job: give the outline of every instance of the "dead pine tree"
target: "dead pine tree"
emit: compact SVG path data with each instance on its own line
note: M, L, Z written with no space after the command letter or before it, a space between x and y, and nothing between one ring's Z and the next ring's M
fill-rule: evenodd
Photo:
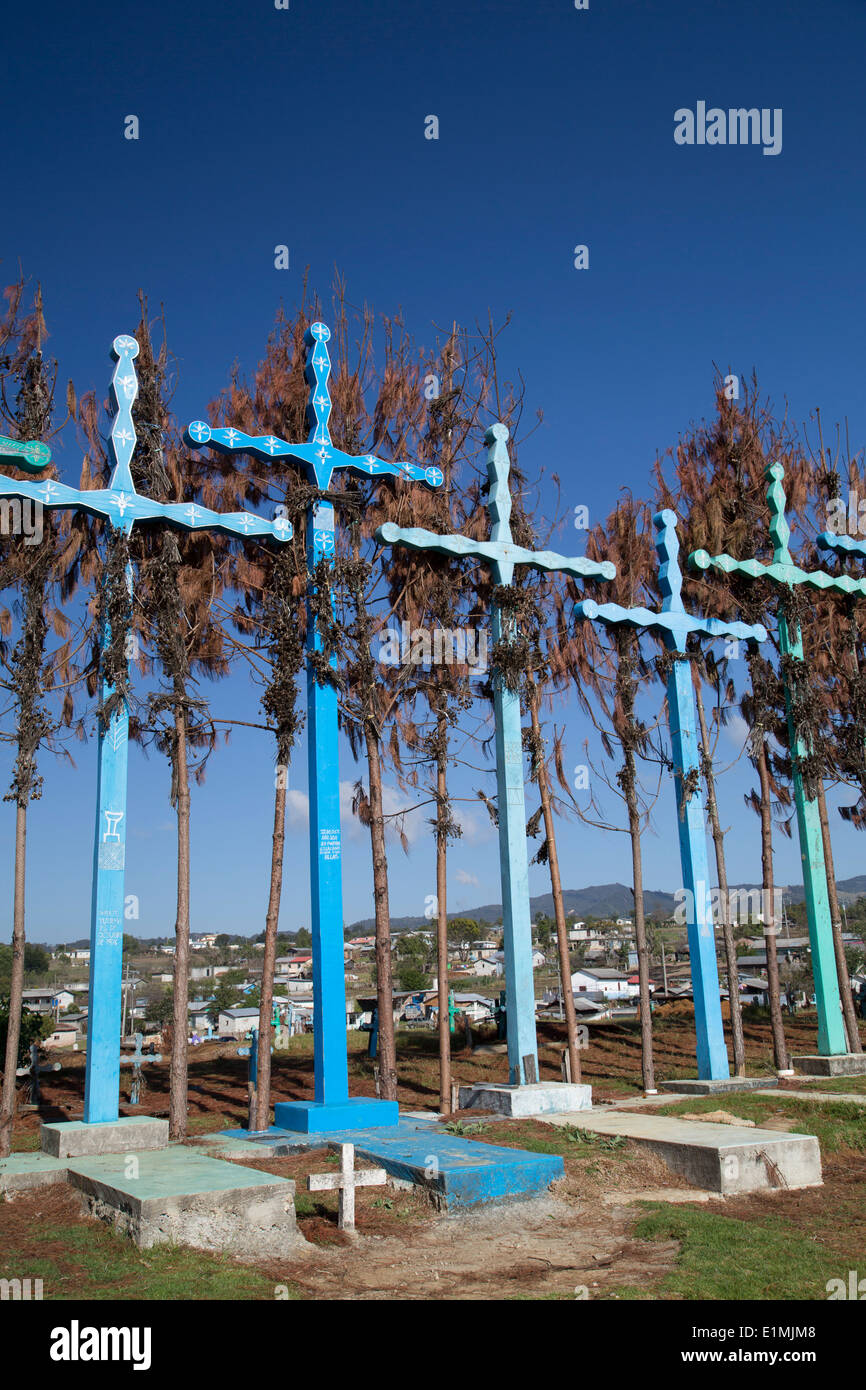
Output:
M48 512L42 515L43 536L10 535L0 554L0 588L14 583L19 592L19 634L10 655L5 648L0 684L14 708L14 731L5 737L16 751L11 786L4 799L14 802L16 811L12 952L8 1023L0 1110L0 1157L10 1154L16 1102L16 1074L20 1035L26 944L26 866L28 805L42 796L43 780L38 770L39 750L53 745L62 723L68 726L73 719L69 641L56 654L46 651L49 633L68 638L70 623L52 596L56 587L69 594L74 586L75 543L65 537ZM46 361L41 350L45 331L41 293L38 288L31 313L22 314L24 286L20 280L7 295L10 307L0 330L4 356L0 360L3 422L22 440L44 440L50 438L57 370L56 363ZM66 686L60 720L52 716L48 707L49 694L58 681ZM9 631L12 618L0 614L0 631ZM15 390L14 406L7 403L7 387Z
M577 621L564 656L581 705L591 718L607 758L620 761L613 782L602 774L596 775L624 801L631 851L636 943L639 975L642 1078L645 1093L655 1093L648 941L643 890L642 832L649 814L649 804L641 789L638 760L662 762L652 738L661 716L648 723L640 715L637 701L654 676L642 652L638 633L622 625L607 629L593 623ZM630 607L642 602L654 580L656 561L648 507L628 494L611 515L589 533L586 552L590 558L611 560L618 568L615 580L601 584L587 580L586 593ZM602 828L623 829L609 822L593 818L575 802L579 817ZM598 802L593 790L590 806L598 813Z

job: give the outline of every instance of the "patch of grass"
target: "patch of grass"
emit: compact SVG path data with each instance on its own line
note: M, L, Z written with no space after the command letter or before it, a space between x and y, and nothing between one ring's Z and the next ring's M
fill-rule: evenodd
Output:
M782 1213L750 1221L735 1219L700 1207L641 1204L647 1211L632 1231L633 1238L654 1241L678 1240L682 1247L676 1269L660 1283L648 1288L625 1286L605 1291L604 1296L625 1299L754 1300L816 1300L826 1298L826 1281L845 1274L839 1254L821 1245L815 1237L791 1230Z
M737 1093L723 1096L693 1098L654 1108L653 1114L674 1115L712 1111L721 1108L740 1118L752 1119L759 1128L773 1115L795 1120L796 1132L815 1135L818 1139L823 1152L832 1153L841 1149L866 1150L866 1108L852 1103L811 1101L788 1096L781 1090L771 1097Z
M13 1242L5 1241L1 1274L7 1278L43 1278L45 1300L83 1299L92 1300L152 1300L157 1301L274 1299L275 1284L250 1267L223 1256L174 1245L161 1245L149 1250L138 1250L127 1238L107 1229L101 1231L88 1224L47 1224L28 1231L28 1247L51 1246L51 1258L35 1258L29 1249L16 1251ZM298 1291L288 1287L289 1298L299 1298Z
M38 1131L34 1133L13 1133L12 1148L12 1152L27 1152L38 1151L41 1146L41 1137Z
M857 1076L829 1078L813 1077L800 1077L794 1078L796 1086L800 1089L831 1093L846 1093L862 1095L866 1093L866 1074Z

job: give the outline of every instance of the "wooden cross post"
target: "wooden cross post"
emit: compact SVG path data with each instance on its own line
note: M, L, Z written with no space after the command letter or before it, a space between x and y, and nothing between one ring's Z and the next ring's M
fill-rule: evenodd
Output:
M510 1084L530 1084L539 1080L535 1016L535 995L533 974L520 697L519 690L510 687L499 670L493 669L498 817L503 916L506 989L509 1012L508 1049ZM507 448L508 428L499 422L487 430L489 497L487 508L492 524L490 541L477 542L460 535L442 535L417 528L403 529L389 522L378 529L377 536L384 543L487 561L497 587L511 584L516 565L582 577L615 578L615 567L609 562L596 563L583 557L567 558L550 551L534 552L513 543L510 522L512 504L509 482L510 462ZM513 642L517 635L513 621L494 601L491 613L493 644Z
M307 664L307 724L314 1013L314 1102L281 1103L277 1124L288 1129L327 1131L354 1126L386 1125L397 1122L397 1104L360 1097L349 1100L348 1084L339 789L338 707L336 687L317 681L312 661ZM329 422L332 406L327 383L331 368L327 345L331 331L322 323L314 323L304 336L307 350L306 379L311 389L307 412L310 435L306 443L290 443L273 435L251 436L233 428L215 428L200 420L190 423L184 437L193 448L210 447L227 454L246 453L267 462L286 457L300 463L319 492L327 492L335 471L346 470L368 476L390 475L439 487L443 475L439 468L383 461L372 454L357 458L336 448L330 437ZM307 516L308 609L307 652L320 652L322 644L314 613L313 571L320 560L335 564L335 516L332 502L321 498L310 505Z
M624 623L639 629L660 631L671 660L667 684L668 715L674 768L683 885L686 890L687 926L696 1025L698 1074L700 1079L722 1079L730 1076L723 1029L710 888L703 795L701 789L695 696L685 642L690 634L762 641L768 636L763 626L692 616L685 611L681 595L682 582L675 514L667 509L655 514L656 548L660 560L659 583L664 598L659 613L640 606L628 609L612 603L600 604L588 599L576 605L576 616L613 626Z
M50 1072L57 1072L61 1070L61 1064L58 1062L41 1064L39 1060L39 1048L37 1044L31 1044L30 1053L30 1065L16 1069L16 1077L30 1076L30 1090L29 1103L37 1106L40 1102L40 1085L39 1078L40 1074Z
M124 700L107 722L99 720L96 821L94 843L88 1026L84 1115L85 1123L113 1122L118 1117L121 1008L122 940L123 936L129 710ZM134 364L140 345L128 334L115 337L111 353L116 363L111 385L113 418L109 447L114 464L109 488L81 491L51 480L37 483L0 476L0 496L28 498L52 510L89 512L128 536L136 522L163 522L190 531L215 530L234 536L266 537L279 542L291 540L292 528L284 517L271 522L250 512L218 513L192 503L160 503L137 493L129 467L137 440L131 412L139 389ZM34 458L31 444L19 445L10 457L22 469L38 473L46 466L51 454L40 445ZM107 651L111 641L107 625L101 635L102 652ZM104 679L101 684L103 702L114 692ZM132 590L132 566L127 569L127 583Z
M811 754L809 735L797 727L790 686L783 665L782 674L787 715L795 799L819 1023L818 1038L819 1054L827 1056L848 1054L848 1047L841 1005L829 907L826 866L817 797L808 792L801 767ZM725 554L711 557L704 549L689 556L689 563L701 571L709 569L768 580L788 591L799 585L836 592L866 594L866 581L844 576L833 576L821 571L805 572L794 563L789 547L790 531L785 515L784 467L775 463L766 469L767 495L771 515L770 532L774 547L773 563L765 564L755 560L738 561ZM778 619L779 647L783 660L804 661L800 622L785 614L783 604Z
M158 1062L162 1061L162 1054L149 1054L145 1056L143 1052L143 1035L138 1031L134 1036L136 1050L132 1053L120 1053L120 1066L133 1065L133 1071L130 1098L130 1104L134 1106L139 1104L141 1084L143 1079L141 1068L144 1063Z
M355 1188L387 1183L387 1172L381 1168L355 1171L354 1166L355 1149L353 1143L332 1143L328 1145L330 1151L339 1153L341 1162L340 1171L307 1176L307 1191L339 1190L339 1204L338 1225L341 1230L355 1231Z

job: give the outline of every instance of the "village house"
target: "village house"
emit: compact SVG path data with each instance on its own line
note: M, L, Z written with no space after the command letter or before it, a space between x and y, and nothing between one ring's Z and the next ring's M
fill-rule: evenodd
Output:
M574 995L599 993L606 999L626 999L636 997L639 992L639 984L628 972L611 968L598 967L590 968L583 966L573 973L571 979Z

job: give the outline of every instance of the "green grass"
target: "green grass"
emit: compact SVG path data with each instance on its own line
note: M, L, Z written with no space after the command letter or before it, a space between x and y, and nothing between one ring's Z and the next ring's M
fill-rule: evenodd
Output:
M6 1242L0 1272L4 1278L43 1278L45 1300L81 1299L92 1300L274 1300L275 1282L228 1257L165 1244L150 1250L138 1250L125 1236L89 1225L50 1224L29 1231L27 1252L18 1252ZM51 1248L42 1259L37 1252L40 1245ZM288 1285L288 1298L299 1298L298 1292ZM57 1259L56 1245L63 1245L62 1258Z
M826 1285L831 1278L846 1277L850 1259L822 1245L815 1236L793 1231L782 1212L748 1222L697 1207L677 1207L656 1203L644 1205L648 1214L640 1218L631 1235L636 1239L655 1241L678 1240L682 1247L676 1269L660 1282L647 1287L625 1286L607 1290L603 1296L625 1299L754 1300L818 1300L827 1298Z
M742 1093L688 1099L652 1109L654 1114L675 1115L721 1110L740 1118L751 1119L759 1127L774 1114L789 1117L795 1121L795 1132L816 1135L824 1153L832 1153L844 1148L866 1151L866 1108L851 1103L810 1101L787 1096L781 1091L771 1097Z
M808 1090L831 1093L844 1093L866 1095L866 1074L857 1076L829 1078L811 1077L797 1077L793 1079L798 1088Z

